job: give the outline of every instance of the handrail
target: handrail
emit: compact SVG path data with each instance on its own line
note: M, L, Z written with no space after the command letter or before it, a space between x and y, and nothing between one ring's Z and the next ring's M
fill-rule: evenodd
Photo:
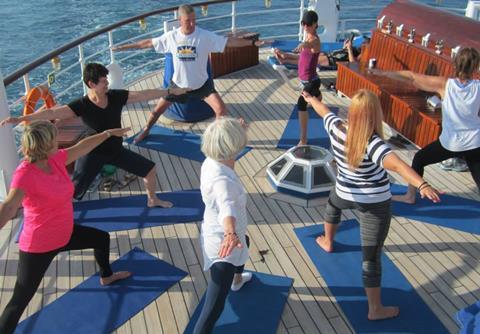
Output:
M81 44L86 41L112 30L122 26L147 17L177 10L179 6L172 6L174 7L165 8L144 13L115 23L99 29L91 33L87 34L64 45L50 52L26 65L4 78L4 84L6 87L35 68L49 61L53 58ZM222 3L234 2L238 0L212 0L196 3L192 3L190 6L197 7Z

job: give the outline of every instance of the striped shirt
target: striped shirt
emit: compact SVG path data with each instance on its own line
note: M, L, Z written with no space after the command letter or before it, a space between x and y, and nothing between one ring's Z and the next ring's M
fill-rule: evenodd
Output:
M353 170L349 168L345 152L346 130L343 120L332 113L328 113L324 119L325 128L329 135L338 171L336 182L336 192L339 197L345 200L362 203L376 203L385 201L391 198L390 187L388 176L383 167L383 158L392 151L378 135L374 135L369 139L364 157L359 166Z

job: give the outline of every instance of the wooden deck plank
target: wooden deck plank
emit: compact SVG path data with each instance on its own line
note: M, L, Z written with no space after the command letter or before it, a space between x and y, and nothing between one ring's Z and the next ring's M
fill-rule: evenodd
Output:
M254 149L237 162L236 169L248 193L247 209L250 220L248 232L251 239L250 256L246 269L291 277L295 279L277 333L354 333L351 327L322 278L297 239L292 228L323 223L325 205L310 207L284 202L268 195L273 192L265 178L264 167L282 153L276 146L300 92L293 90L267 65L263 54L261 64L255 67L237 72L215 80L217 90L223 96L231 116L245 118L249 124L249 143ZM385 247L386 253L451 333L458 332L458 326L453 320L453 313L480 298L480 236L394 216ZM199 222L111 233L112 261L137 246L190 274L114 332L119 333L179 333L183 331L206 288L209 276L202 268L203 261L199 238ZM69 252L57 256L25 314L24 318L62 295L98 270L91 250ZM130 149L156 162L157 180L160 192L198 188L201 163L131 145ZM10 222L0 232L0 306L2 310L12 293L18 261L18 249L11 239L15 230ZM443 171L437 165L426 168L425 177L432 184L450 194L480 201L470 174ZM132 134L141 130L157 101L129 105L122 115L123 126L132 126ZM94 199L144 194L144 184L140 178L124 189L110 192L96 191L87 193L85 199ZM322 88L324 100L328 105L340 107L340 117L345 117L350 101ZM155 88L161 85L162 75L160 71L130 85L134 90ZM172 123L171 127L201 134L212 119L192 124ZM408 144L405 148L393 147L400 157L410 163L416 151L414 146ZM358 219L356 213L345 209L342 219ZM261 257L259 250L269 250ZM324 77L332 78L333 73L326 73ZM294 85L298 83L298 79L291 79ZM124 172L120 171L116 174L121 178Z

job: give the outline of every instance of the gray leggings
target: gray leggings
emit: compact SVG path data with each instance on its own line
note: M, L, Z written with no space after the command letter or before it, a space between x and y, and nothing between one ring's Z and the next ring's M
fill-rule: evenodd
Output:
M332 224L338 224L341 219L341 211L345 209L352 209L358 212L360 219L360 230L362 254L362 276L364 287L370 288L379 287L381 282L381 252L390 226L391 218L391 200L377 203L359 203L349 201L339 198L334 188L330 193L326 211L326 222Z

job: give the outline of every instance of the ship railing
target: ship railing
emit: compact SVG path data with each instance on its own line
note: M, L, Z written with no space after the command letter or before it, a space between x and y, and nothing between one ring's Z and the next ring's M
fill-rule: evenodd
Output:
M151 71L157 71L163 69L164 57L157 55L148 57L150 50L139 50L117 53L112 51L114 46L157 36L166 31L168 25L176 20L176 7L170 7L137 15L102 28L81 37L65 45L46 54L5 77L4 82L9 95L13 93L11 87L17 90L17 96L26 94L32 85L48 85L48 80L40 79L47 71L44 64L60 56L70 59L71 64L53 73L57 83L66 76L79 78L73 82L69 81L68 85L63 85L59 91L55 91L57 100L72 96L83 88L84 94L86 90L81 79L81 73L85 64L100 59L105 62L116 62L125 69L124 75L127 85L146 74L144 69L154 66ZM197 22L201 25L208 22L223 20L230 20L230 27L219 29L209 29L219 33L243 31L250 30L261 33L263 39L301 39L302 33L300 22L300 18L305 8L305 0L299 0L299 6L288 8L273 8L251 11L239 12L235 0L214 0L191 4L195 7L208 8L209 6L231 4L231 11L225 13L197 18ZM168 14L171 18L165 18L159 28L121 40L114 40L114 33L126 26L151 17ZM338 30L339 36L343 36L353 28L361 25L374 27L375 18L343 18L342 13L367 9L380 11L384 6L375 5L361 7L349 6L343 6L341 10ZM270 17L279 13L298 13L296 18L285 22L267 23L238 26L238 18L255 16ZM85 50L90 42L106 38L108 44L102 43L103 47L93 49L91 54L85 57ZM24 96L9 102L10 110L14 112L23 102ZM465 9L451 8L446 9L455 12L464 12ZM280 27L290 27L290 29L275 29L275 33L268 32L273 28ZM76 55L68 54L74 51L77 49ZM370 30L366 29L359 33L366 33ZM24 92L21 86L22 80ZM53 89L57 89L55 83Z

